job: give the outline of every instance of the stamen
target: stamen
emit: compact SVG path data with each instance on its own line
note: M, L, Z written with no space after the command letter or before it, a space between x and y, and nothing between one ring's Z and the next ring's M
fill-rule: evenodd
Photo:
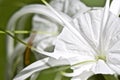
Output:
M102 60L106 61L106 56L102 54L98 56L96 56L96 59L97 61L101 59Z
M0 31L0 34L5 34L6 32L11 33L18 34L28 34L32 33L43 34L47 34L58 35L58 33L56 32L51 32L39 31L24 31L26 30L22 31L19 30L15 31L8 31L8 29L5 33L4 31Z

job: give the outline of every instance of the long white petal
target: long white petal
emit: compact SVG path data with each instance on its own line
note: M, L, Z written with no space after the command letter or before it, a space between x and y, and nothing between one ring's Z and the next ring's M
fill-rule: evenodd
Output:
M120 12L120 0L112 0L111 6L110 7L110 11L114 14L118 16L119 16Z
M105 46L106 46L106 49L112 49L113 50L113 49L118 49L119 48L119 40L120 40L120 37L119 36L120 33L119 32L120 32L120 20L119 17L115 16L116 15L110 14L110 16L107 25L106 25L106 29L103 34L104 34L104 40L106 44ZM116 45L116 44L118 44ZM114 48L112 49L112 48ZM116 48L115 48L116 47Z
M109 15L109 10L110 0L106 0L106 2L104 10L103 17L102 28L104 29L105 26Z
M63 21L62 23L61 20L57 17L56 17L54 13L49 10L46 6L42 5L29 5L22 8L22 9L15 13L9 21L7 28L9 30L15 30L15 26L18 19L23 16L23 15L32 13L37 14L41 14L48 17L50 19L54 21L54 22L58 22L59 24L63 25ZM7 48L8 47L7 49L9 50L7 50L9 54L8 55L10 58L11 56L11 55L14 49L14 42L12 38L8 36L7 40L8 40ZM66 17L66 20L69 21L72 19L64 14L63 16ZM62 16L62 13L61 14Z
M98 43L100 35L101 22L102 22L101 16L103 15L103 9L97 9L99 10L95 10L89 11L89 14L91 19L92 29L94 36L95 39L97 43L97 47L99 42Z
M51 58L47 57L49 58L45 58L41 60L35 62L30 65L21 71L13 80L23 80L30 76L34 73L48 68L62 65L68 65L69 64L68 61L64 60L58 60Z
M104 39L103 36L104 36L103 32L106 31L105 27L106 29L106 25L109 15L109 10L110 0L106 0L106 4L105 5L103 14L102 19L100 31L100 35L99 38L100 36L99 41L99 48L102 54L104 50L104 44L105 44L103 40Z

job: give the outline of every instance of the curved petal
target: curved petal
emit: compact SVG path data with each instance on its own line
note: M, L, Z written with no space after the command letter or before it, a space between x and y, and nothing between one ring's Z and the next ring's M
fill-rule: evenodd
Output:
M23 80L30 76L34 73L48 68L62 65L68 65L69 64L67 60L58 60L51 58L47 57L49 58L45 58L41 60L35 62L30 65L21 71L13 80Z
M120 23L119 19L120 21L119 17L116 16L111 13L108 15L110 15L105 28L104 33L103 31L104 37L103 35L104 39L104 41L103 39L104 43L105 43L107 44L103 46L107 46L104 48L109 49L113 46L114 42L116 42L115 39L117 35L118 31L119 33L120 28L119 23L120 25L119 21Z
M11 19L9 21L7 28L9 30L14 30L15 29L15 25L18 19L24 15L27 14L33 13L40 14L46 16L50 19L55 22L57 22L62 25L63 25L63 22L57 17L56 16L56 15L45 6L43 5L39 5L35 4L37 5L29 5L24 7L13 15ZM8 37L7 41L8 39L7 43L8 42L7 46L8 48L7 49L9 50L7 50L9 54L8 55L8 56L12 56L11 55L14 49L14 43L13 39L11 39L8 35ZM71 18L64 14L60 12L59 12L62 16L66 18L65 20L70 21L71 21Z
M35 15L33 18L33 22L32 20L33 25L32 30L34 31L38 31L38 34L39 32L39 31L43 31L43 34L41 35L56 35L53 33L57 32L55 33L57 34L59 27L57 23L55 23L47 18L45 18L39 15ZM61 27L61 26L60 25L60 27ZM39 34L39 35L40 35L41 34Z
M110 6L110 11L114 14L118 16L119 16L120 12L120 0L113 0Z
M33 26L32 30L35 31L39 31L37 32L36 32L36 36L33 42L33 46L38 47L36 48L44 51L47 47L49 47L53 45L55 40L56 40L56 38L59 32L58 29L59 31L59 25L56 23L51 22L53 21L48 20L48 18L45 18L38 15L35 15L33 19Z

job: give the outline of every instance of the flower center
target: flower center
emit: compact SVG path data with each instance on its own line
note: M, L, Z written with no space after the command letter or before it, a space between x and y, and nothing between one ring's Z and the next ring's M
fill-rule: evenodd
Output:
M96 60L100 60L99 59L106 61L106 56L102 54L101 54L97 56L96 55Z

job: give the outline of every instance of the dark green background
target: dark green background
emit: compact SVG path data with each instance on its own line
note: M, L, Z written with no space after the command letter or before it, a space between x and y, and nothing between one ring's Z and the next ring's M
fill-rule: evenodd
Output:
M29 4L37 3L37 4L42 2L39 0L0 0L0 28L2 28L6 29L6 26L8 21L11 16L15 11L20 9L22 7ZM5 44L6 46L5 37L7 35L4 34L0 34L0 80L4 80L6 79L4 78L8 76L5 76L5 72L6 58L6 53ZM81 0L84 2L89 6L103 6L105 1L106 0ZM51 78L51 76L49 76L46 78Z

